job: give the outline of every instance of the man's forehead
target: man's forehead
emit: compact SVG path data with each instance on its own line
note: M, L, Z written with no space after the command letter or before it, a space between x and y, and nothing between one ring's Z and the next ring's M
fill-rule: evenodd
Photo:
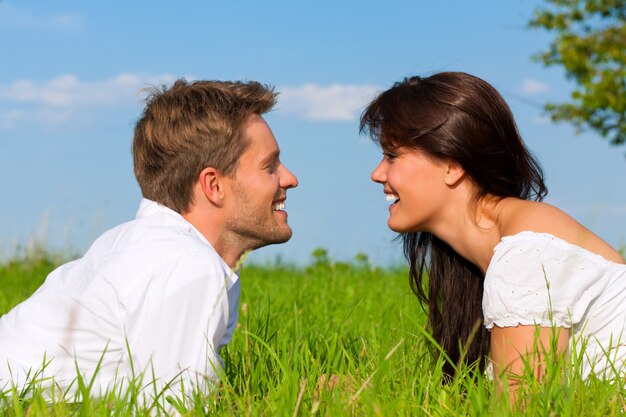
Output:
M246 127L248 128L254 125L258 124L265 125L269 130L269 126L265 120L261 115L255 113L251 113L247 118L245 122Z
M257 158L265 160L274 159L278 157L280 153L280 150L273 134L269 126L261 116L254 114L248 119L244 137L246 143L244 153L248 153L255 154Z

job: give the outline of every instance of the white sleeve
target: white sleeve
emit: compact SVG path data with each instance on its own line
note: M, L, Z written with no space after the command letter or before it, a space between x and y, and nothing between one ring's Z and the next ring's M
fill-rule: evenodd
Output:
M529 325L554 326L570 328L580 322L590 304L602 293L604 284L601 279L605 271L573 252L566 250L561 246L552 246L549 242L521 241L508 246L494 255L485 277L483 300L484 325L490 330L494 325L501 327L511 327L519 325Z
M216 346L218 353L221 348L222 347L230 342L231 339L238 320L238 309L240 294L240 286L241 282L238 278L232 285L227 294L228 298L229 308L229 316L228 321L227 328L222 338Z
M206 378L215 380L221 366L220 359L216 350L226 331L229 319L229 310L225 276L218 263L214 261L205 253L192 253L162 262L159 266L143 294L136 294L144 299L136 300L139 307L132 321L128 321L126 330L131 355L135 372L145 372L144 382L152 380L152 372L164 383L180 379L181 371L185 380L204 382Z

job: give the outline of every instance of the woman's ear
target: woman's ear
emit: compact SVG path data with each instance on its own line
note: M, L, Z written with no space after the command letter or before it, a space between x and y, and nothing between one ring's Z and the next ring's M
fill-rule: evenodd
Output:
M445 166L446 171L445 174L445 182L447 186L453 187L459 184L462 179L464 178L465 174L464 168L457 162L452 160L448 160Z

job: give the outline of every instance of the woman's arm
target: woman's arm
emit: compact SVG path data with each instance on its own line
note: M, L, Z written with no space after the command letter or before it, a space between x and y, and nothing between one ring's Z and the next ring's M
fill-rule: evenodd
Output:
M500 327L494 326L491 331L491 346L490 357L493 364L494 378L497 392L501 393L508 388L512 402L516 400L516 394L527 363L532 367L535 376L540 382L545 374L546 364L546 358L556 347L556 355L567 354L570 334L570 329L561 327L543 327L531 325L519 325L515 327ZM508 387L503 385L505 376Z

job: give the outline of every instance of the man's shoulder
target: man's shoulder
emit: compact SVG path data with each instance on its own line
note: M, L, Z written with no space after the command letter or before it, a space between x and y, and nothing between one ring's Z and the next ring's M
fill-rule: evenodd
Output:
M94 262L108 264L127 264L140 265L144 271L158 264L170 261L174 261L179 258L196 257L202 258L206 261L212 259L219 263L220 258L208 242L198 235L191 225L183 221L161 218L158 215L136 219L119 225L103 233L93 244L84 257Z
M94 246L99 249L108 249L113 252L149 245L153 249L163 248L165 250L207 249L212 247L198 235L191 225L182 219L172 218L166 214L159 213L148 217L141 217L119 225L105 232L94 242Z
M139 218L111 229L100 236L85 255L82 261L98 275L102 276L123 295L143 291L141 288L156 285L162 285L173 280L182 285L188 280L214 278L221 282L228 273L227 267L212 247L183 224L170 224L143 218Z

